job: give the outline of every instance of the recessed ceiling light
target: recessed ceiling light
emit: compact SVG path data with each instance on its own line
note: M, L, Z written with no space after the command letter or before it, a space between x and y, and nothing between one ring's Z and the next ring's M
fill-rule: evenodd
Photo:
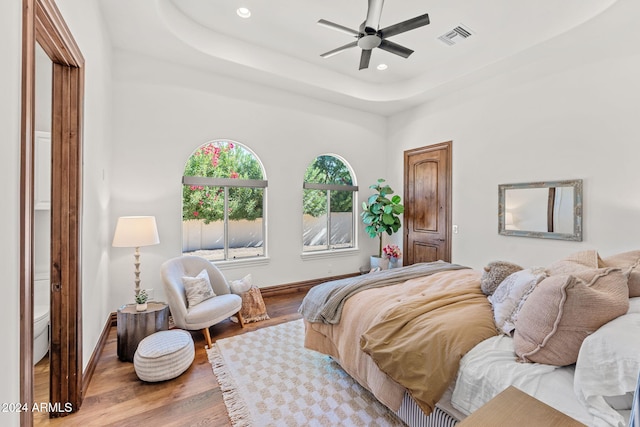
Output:
M376 68L381 71L386 70L388 68L387 64L382 63L380 64L379 64Z
M238 15L239 16L243 18L248 18L251 16L251 12L248 8L244 7L239 7L236 12Z

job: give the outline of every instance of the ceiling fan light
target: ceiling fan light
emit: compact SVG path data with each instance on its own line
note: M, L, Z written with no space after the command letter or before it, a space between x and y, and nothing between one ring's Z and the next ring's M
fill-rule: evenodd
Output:
M238 16L239 16L242 18L248 18L251 16L251 12L248 8L244 7L239 7L236 12Z

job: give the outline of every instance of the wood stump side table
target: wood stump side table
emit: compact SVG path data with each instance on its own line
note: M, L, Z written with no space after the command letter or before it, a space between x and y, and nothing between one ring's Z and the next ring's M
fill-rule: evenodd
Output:
M149 302L145 311L136 311L136 304L128 304L119 308L117 312L117 352L119 360L133 362L134 355L140 341L146 337L158 331L168 330L169 326L169 308L168 304L161 302Z

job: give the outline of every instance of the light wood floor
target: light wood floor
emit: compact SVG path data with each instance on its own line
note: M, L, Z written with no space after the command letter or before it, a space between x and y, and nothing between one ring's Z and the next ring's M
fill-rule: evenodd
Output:
M231 426L220 389L207 357L204 338L201 332L192 332L196 349L195 360L189 369L176 379L160 383L144 383L137 378L132 363L120 361L117 357L117 340L115 326L110 331L107 343L100 358L80 410L63 418L49 419L46 414L34 414L34 425L39 426L168 426ZM298 292L292 294L264 298L270 320L248 324L244 329L228 320L210 328L212 341L301 318L297 310L305 294ZM35 381L35 401L48 402L48 396L38 396L38 390L46 390L46 386Z

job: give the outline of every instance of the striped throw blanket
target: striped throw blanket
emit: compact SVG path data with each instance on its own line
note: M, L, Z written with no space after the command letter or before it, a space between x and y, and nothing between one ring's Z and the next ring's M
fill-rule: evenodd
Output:
M410 266L380 271L367 274L323 283L310 289L298 310L308 322L315 323L335 324L339 323L345 301L357 293L369 289L398 284L413 278L431 275L443 271L466 269L467 267L442 261L414 264Z

